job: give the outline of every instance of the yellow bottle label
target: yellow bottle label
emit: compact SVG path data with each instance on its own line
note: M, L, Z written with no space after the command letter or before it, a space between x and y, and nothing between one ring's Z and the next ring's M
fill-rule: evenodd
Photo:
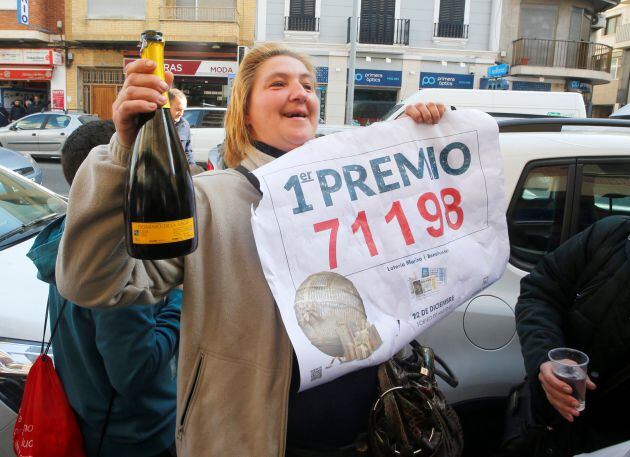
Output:
M185 241L194 238L194 222L193 218L182 219L182 220L159 222L145 222L147 223L132 222L132 240L133 244L161 244Z
M159 77L163 81L165 81L164 56L164 42L154 42L150 41L143 43L143 45L140 58L152 60L157 64L153 74ZM164 94L167 98L166 104L162 108L170 108L170 104L168 100L168 94L165 92Z

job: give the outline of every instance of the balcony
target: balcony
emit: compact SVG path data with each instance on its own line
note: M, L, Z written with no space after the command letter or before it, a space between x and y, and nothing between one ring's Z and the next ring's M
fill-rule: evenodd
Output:
M616 36L616 47L625 49L626 48L630 48L630 22L625 24L621 25L617 31Z
M395 19L388 15L363 15L358 21L358 42L366 44L397 45L409 46L409 39L410 19ZM347 42L350 43L350 26L352 17L347 19Z
M569 78L581 78L593 80L593 84L602 84L611 81L610 71L613 47L599 43L561 40L552 40L528 38L524 38L513 41L513 58L511 74L527 76L543 76Z
M433 38L445 38L464 39L468 39L469 31L469 25L467 24L460 23L442 22L434 23Z
M319 32L319 20L320 18L312 16L296 15L290 16L285 16L284 31L313 32Z
M201 22L237 22L237 15L236 8L194 7L171 6L167 7L159 7L160 20L169 20Z

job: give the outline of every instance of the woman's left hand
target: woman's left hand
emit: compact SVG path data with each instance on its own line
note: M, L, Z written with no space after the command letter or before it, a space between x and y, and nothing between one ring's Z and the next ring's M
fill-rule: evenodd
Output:
M435 124L439 122L443 116L446 110L445 104L430 102L426 104L422 103L407 105L405 109L405 114L410 117L418 123Z

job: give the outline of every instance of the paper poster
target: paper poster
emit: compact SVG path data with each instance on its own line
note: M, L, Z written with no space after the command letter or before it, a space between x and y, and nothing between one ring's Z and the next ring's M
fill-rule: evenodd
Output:
M261 262L298 359L302 390L330 381L346 373L385 361L418 335L501 276L509 256L502 168L497 123L485 113L471 110L448 112L438 125L421 125L408 118L318 138L255 171L264 195L258 207L253 209L252 224Z

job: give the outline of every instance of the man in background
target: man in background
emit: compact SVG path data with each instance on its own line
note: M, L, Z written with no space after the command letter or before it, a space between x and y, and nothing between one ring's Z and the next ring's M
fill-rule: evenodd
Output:
M190 125L184 117L183 115L187 106L187 100L185 94L181 91L177 89L171 89L168 91L168 95L170 106L170 112L178 134L189 164L195 166L195 162L191 145L191 138Z

